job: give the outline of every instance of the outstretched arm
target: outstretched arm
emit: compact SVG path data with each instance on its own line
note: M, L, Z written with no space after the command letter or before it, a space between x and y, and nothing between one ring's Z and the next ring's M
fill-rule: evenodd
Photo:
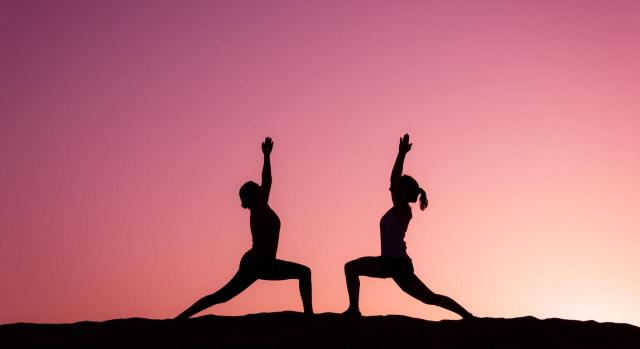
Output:
M406 154L411 148L412 143L409 143L409 135L405 134L400 140L399 149L398 154L393 167L391 175L391 187L390 187L392 199L394 206L402 206L402 199L400 193L401 181L403 170L403 165Z
M273 142L270 137L266 137L264 142L262 144L262 151L264 155L264 159L262 173L262 182L261 187L263 191L264 197L265 202L268 202L272 181L271 169L270 158L270 154L272 150L273 146Z
M405 134L400 140L398 154L393 167L391 175L391 184L393 188L396 184L400 184L400 180L402 176L403 170L403 165L406 154L410 151L412 145L409 141L409 135Z

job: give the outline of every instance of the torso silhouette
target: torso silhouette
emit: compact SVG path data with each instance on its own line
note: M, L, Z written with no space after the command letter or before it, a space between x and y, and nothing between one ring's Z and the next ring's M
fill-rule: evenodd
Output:
M250 225L253 243L251 249L252 253L255 257L275 259L278 245L280 225L281 225L280 220L276 213L267 205L262 205L251 210L250 219Z
M409 258L409 257L406 251L406 244L404 240L407 229L412 216L411 208L407 204L406 207L397 207L395 206L388 210L382 217L380 221L381 251L381 255L398 258Z

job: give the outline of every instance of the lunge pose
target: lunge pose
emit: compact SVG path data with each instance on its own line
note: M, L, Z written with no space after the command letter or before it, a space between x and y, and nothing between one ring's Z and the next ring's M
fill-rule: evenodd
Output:
M264 157L261 186L251 181L245 183L240 189L239 193L242 207L250 209L250 225L253 242L252 248L242 256L238 271L228 283L219 290L198 300L193 305L177 316L177 318L187 318L216 304L226 302L242 292L258 279L267 280L275 280L298 279L300 293L305 314L313 314L311 283L311 272L309 268L303 265L287 261L276 259L280 227L280 221L277 215L268 204L269 195L272 183L270 161L270 156L273 146L272 139L267 137L262 144L262 150Z
M426 193L412 177L402 174L404 160L412 145L409 141L409 135L405 134L400 140L399 151L391 175L391 184L390 188L393 205L383 216L380 221L381 256L359 258L345 264L345 272L349 298L349 307L345 314L359 316L359 291L360 285L359 276L365 276L379 278L392 278L403 291L426 304L436 305L456 313L464 318L470 318L474 316L449 297L432 292L414 273L412 262L406 251L405 234L412 216L412 212L409 203L415 203L420 197L420 209L424 210L428 204Z

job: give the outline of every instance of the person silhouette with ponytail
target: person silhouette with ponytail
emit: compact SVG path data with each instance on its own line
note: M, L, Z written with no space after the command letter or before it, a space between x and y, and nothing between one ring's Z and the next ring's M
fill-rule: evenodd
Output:
M382 217L380 221L381 256L362 257L346 263L344 267L349 298L349 307L343 314L355 316L360 316L359 303L359 291L360 285L359 276L365 276L379 278L392 278L403 291L424 303L439 306L456 313L464 318L473 318L472 314L450 298L433 292L415 275L412 262L406 251L405 234L412 216L412 212L409 203L415 203L420 196L420 209L424 210L428 205L426 194L414 178L402 174L405 156L411 149L412 145L409 141L409 135L405 134L400 140L399 151L391 175L391 184L390 188L393 205Z
M226 302L242 292L257 280L276 280L299 279L299 289L305 314L313 315L312 299L311 270L306 266L276 258L281 223L278 216L269 206L268 202L272 181L271 175L270 156L273 146L271 138L267 137L262 144L262 151L264 155L264 160L262 172L262 184L260 185L252 181L246 182L240 189L239 194L241 201L241 206L250 210L250 226L253 242L252 247L242 258L237 272L229 282L218 291L202 298L176 317L176 319L185 319L216 304Z

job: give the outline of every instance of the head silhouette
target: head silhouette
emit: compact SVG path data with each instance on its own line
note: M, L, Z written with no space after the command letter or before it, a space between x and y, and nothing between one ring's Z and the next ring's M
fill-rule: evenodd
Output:
M403 175L401 178L401 195L403 199L408 203L415 203L420 196L420 207L422 211L428 206L428 202L427 198L426 193L419 185L417 181L412 177L408 175Z
M248 208L250 209L254 207L258 201L258 198L260 194L260 186L256 183L252 181L249 181L242 185L239 191L239 195L241 200L241 206L244 208Z

